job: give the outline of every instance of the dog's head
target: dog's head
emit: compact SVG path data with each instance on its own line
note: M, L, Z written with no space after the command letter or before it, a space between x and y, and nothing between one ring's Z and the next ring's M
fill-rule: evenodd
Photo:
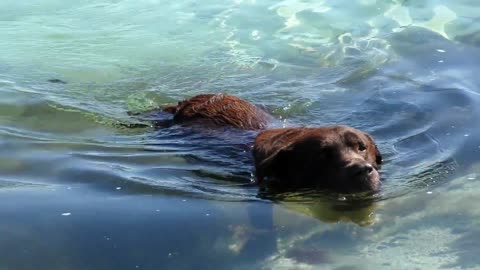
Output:
M253 151L257 173L258 182L262 182L264 178L270 178L281 188L323 188L341 192L376 191L381 185L378 171L382 162L382 157L372 138L367 134L356 129L344 126L333 126L331 127L309 128L289 128L264 131L257 136Z

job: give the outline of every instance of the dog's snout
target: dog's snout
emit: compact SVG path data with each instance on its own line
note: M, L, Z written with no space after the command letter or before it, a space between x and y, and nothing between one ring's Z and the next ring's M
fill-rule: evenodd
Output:
M348 167L350 167L350 171L352 176L357 176L368 175L372 173L374 169L372 165L369 163L357 163L352 165Z

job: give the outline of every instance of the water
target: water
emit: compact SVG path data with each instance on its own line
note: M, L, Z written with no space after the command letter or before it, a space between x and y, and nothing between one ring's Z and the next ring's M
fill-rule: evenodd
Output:
M474 204L480 193L479 139L480 101L478 60L480 55L480 5L474 1L379 1L371 0L343 1L193 1L170 2L156 0L48 1L2 1L0 5L0 198L0 269L294 269L480 269L478 238L480 213ZM225 130L126 128L128 124L140 122L127 111L141 112L194 94L228 92L270 109L277 119L276 126L348 124L373 134L384 156L383 190L372 199L336 195L303 193L272 196L260 193L251 182L253 170L249 146L256 133ZM66 84L48 82L51 78L63 80Z

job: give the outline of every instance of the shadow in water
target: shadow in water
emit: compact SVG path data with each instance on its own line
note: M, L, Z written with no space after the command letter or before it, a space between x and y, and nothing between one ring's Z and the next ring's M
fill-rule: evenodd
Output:
M258 194L262 199L267 199L291 211L316 219L325 223L339 223L337 222L353 223L362 226L367 226L375 223L375 213L377 202L380 198L380 194L370 194L366 193L358 194L338 194L327 191L301 190L303 191L275 193L262 191Z

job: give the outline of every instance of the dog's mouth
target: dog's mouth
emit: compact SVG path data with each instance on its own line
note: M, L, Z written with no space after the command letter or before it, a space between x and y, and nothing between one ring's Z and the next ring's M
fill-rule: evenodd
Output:
M377 191L381 188L379 187L383 184L380 181L380 175L376 169L373 169L368 175L367 174L363 180L363 181L368 190L375 191Z
M356 173L345 173L344 168L339 174L339 178L334 180L335 186L341 192L349 193L368 192L376 192L380 190L381 186L380 175L378 171L374 168L368 172Z
M359 161L351 161L344 165L343 167L339 168L338 174L342 179L340 182L341 187L349 192L377 191L379 190L381 185L380 180L380 176L378 170L371 164L367 162Z
M358 183L360 191L374 191L374 192L379 190L381 186L380 176L377 170L373 169L372 171L367 174L359 175L358 175L353 179L351 179L357 183Z

